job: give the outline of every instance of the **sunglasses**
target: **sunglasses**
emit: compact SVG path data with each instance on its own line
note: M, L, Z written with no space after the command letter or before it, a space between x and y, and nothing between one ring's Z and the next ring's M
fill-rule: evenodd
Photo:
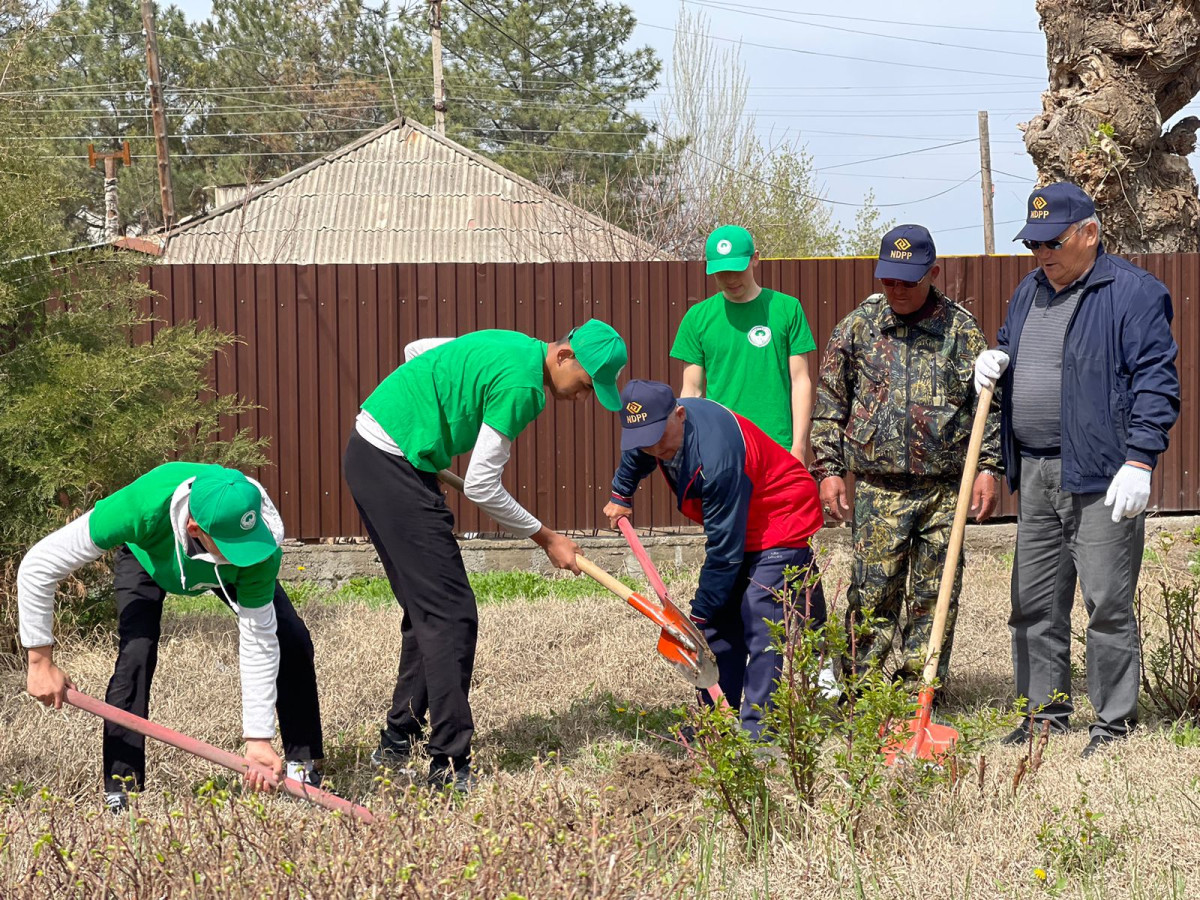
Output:
M911 289L917 287L922 281L909 281L891 278L881 278L880 281L883 286L890 288L906 288Z
M1074 231L1064 239L1057 239L1045 241L1022 240L1023 245L1030 251L1036 251L1044 247L1049 250L1054 251L1059 250L1075 236L1081 229L1077 226Z

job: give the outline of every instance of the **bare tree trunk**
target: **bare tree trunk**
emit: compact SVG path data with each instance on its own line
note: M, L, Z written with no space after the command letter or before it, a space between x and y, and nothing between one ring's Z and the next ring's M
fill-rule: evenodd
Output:
M1164 134L1162 123L1180 111L1200 90L1200 0L1036 0L1046 38L1049 87L1043 95L1043 112L1024 126L1026 146L1039 171L1039 184L1066 179L1079 185L1095 199L1108 249L1126 253L1196 251L1200 242L1200 208L1196 179L1186 158L1196 147L1197 117L1186 117Z

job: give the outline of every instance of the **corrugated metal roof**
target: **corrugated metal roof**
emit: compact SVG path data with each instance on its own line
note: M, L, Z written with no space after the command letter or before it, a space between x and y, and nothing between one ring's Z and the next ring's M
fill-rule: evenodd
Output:
M161 261L165 264L273 263L280 264L468 262L553 262L603 260L642 260L663 258L656 248L418 123L398 119L337 151L262 186L204 216L178 226L169 237Z

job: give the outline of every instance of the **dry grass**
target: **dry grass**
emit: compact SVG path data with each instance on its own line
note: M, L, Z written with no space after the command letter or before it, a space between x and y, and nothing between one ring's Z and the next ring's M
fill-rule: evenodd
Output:
M747 859L733 830L705 804L686 776L688 763L650 733L666 727L690 692L653 658L653 631L610 596L484 607L475 688L478 762L493 775L477 795L459 804L423 798L377 782L367 760L390 694L399 639L399 612L356 604L310 605L303 611L315 638L333 785L390 816L370 829L285 800L225 801L202 788L216 773L208 764L156 744L151 749L149 787L134 822L99 814L99 725L81 711L47 712L24 694L21 673L0 673L0 785L22 784L0 803L0 897L609 897L1034 898L1182 898L1200 894L1200 749L1180 748L1156 722L1110 753L1080 761L1090 709L1081 702L1075 732L1049 743L1041 769L1012 790L1020 749L986 745L983 777L976 764L957 784L942 784L898 810L887 803L872 812L858 846L851 846L829 808L812 809L798 832L779 833L763 855ZM152 715L163 724L227 747L240 728L234 622L216 606L213 614L176 617L165 623ZM1012 702L1007 616L1008 565L1003 558L970 558L956 639L950 713L966 715ZM102 696L114 654L111 636L62 646L61 658L81 689ZM826 558L827 587L845 583L847 559ZM684 573L671 586L683 598L695 576ZM1149 589L1159 571L1151 565L1142 580Z

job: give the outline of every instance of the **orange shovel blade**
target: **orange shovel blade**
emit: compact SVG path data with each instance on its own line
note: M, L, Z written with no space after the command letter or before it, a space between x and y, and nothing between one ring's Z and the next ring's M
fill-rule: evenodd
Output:
M959 739L959 733L951 727L931 722L933 688L927 687L920 691L917 715L910 722L894 731L882 749L887 765L895 765L898 760L925 760L940 763L953 751Z

